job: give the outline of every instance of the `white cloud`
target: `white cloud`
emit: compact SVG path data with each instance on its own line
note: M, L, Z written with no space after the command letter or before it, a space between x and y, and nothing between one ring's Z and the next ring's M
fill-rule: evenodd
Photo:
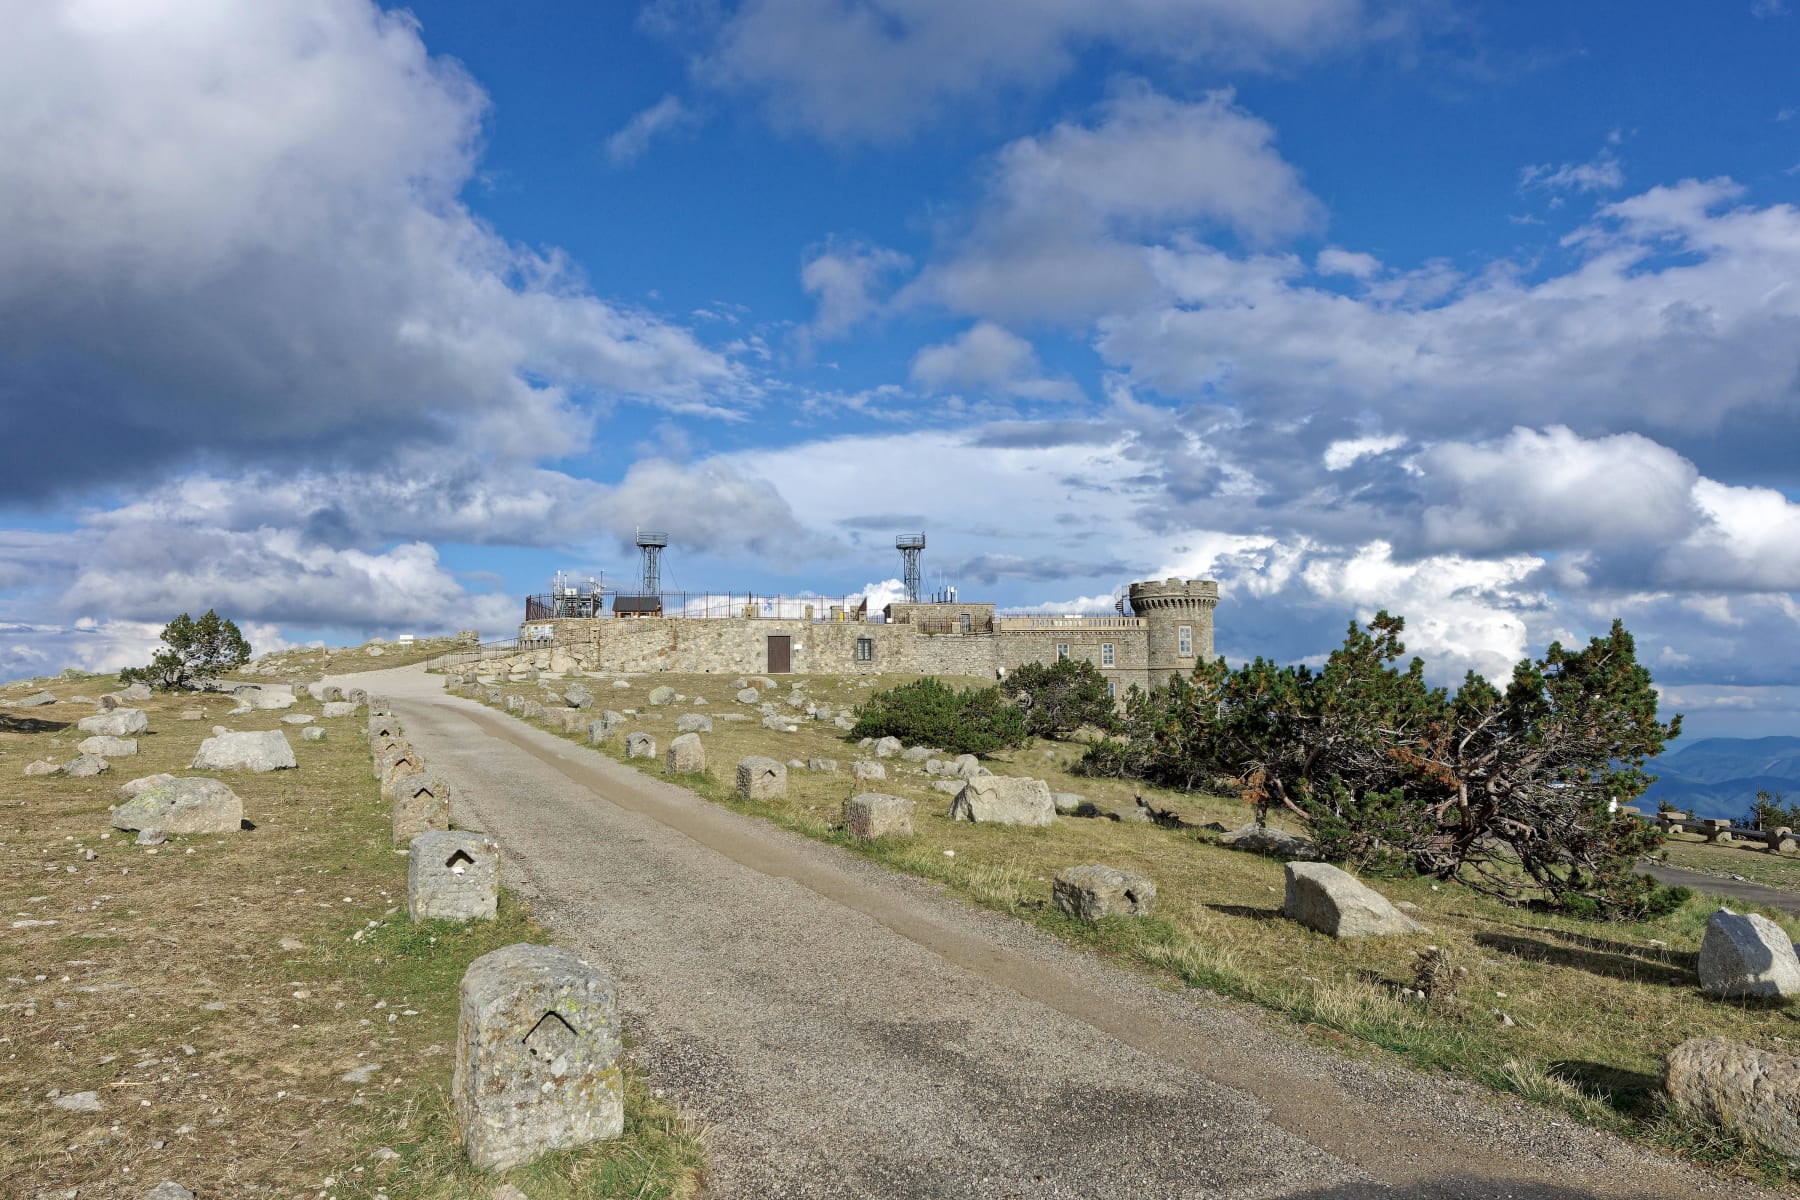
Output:
M637 160L657 138L667 136L696 123L699 117L677 96L667 93L655 104L633 115L624 126L608 137L606 144L608 156L615 165L627 165Z
M1072 401L1083 397L1080 388L1071 380L1045 378L1031 343L990 322L980 322L949 342L926 347L917 352L910 368L914 382L939 392L961 387L998 392L1033 400Z
M17 8L0 48L0 322L0 390L26 399L10 415L9 436L43 447L0 482L20 494L164 468L204 453L231 461L275 454L287 462L377 461L396 445L474 441L489 453L563 453L587 438L589 399L628 395L687 410L728 403L741 387L740 369L677 326L596 297L564 260L508 244L458 199L473 174L487 98L456 64L429 56L412 17L359 0L211 0L190 4L49 0Z
M1400 433L1391 435L1371 436L1332 441L1322 456L1322 463L1328 471L1342 471L1367 458L1386 454L1408 444L1408 438Z
M1272 66L1295 57L1340 52L1372 41L1406 39L1413 30L1410 7L1362 0L1055 0L985 0L981 3L910 0L846 3L841 0L750 0L701 31L694 28L692 0L658 0L647 13L646 27L675 36L699 37L696 75L716 87L760 97L776 122L833 141L896 140L928 122L1007 95L1046 88L1073 70L1082 49L1113 48L1134 57L1184 64L1206 62L1246 70Z
M1365 281L1381 271L1381 261L1371 254L1345 250L1334 246L1320 250L1315 261L1315 271L1322 276L1342 275Z
M1520 191L1567 192L1590 193L1616 190L1624 185L1623 167L1611 149L1604 149L1586 163L1541 164L1528 166L1521 169L1519 185Z
M909 288L911 299L931 299L953 309L1000 319L1069 319L1127 308L1155 299L1157 281L1140 239L1188 229L1227 230L1253 241L1267 241L1312 229L1323 221L1323 209L1274 147L1274 129L1237 106L1230 92L1213 92L1197 103L1181 102L1134 85L1103 105L1095 125L1067 123L1008 144L995 157L986 197L969 230Z
M817 312L807 332L811 340L827 340L840 337L879 311L894 276L910 268L912 260L897 251L856 241L834 241L804 261L800 276L802 288L816 302Z

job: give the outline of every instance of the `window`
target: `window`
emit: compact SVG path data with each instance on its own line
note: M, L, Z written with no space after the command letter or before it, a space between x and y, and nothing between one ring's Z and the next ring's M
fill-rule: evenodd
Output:
M856 642L855 660L859 662L871 662L873 658L873 650L874 644L872 638L858 638Z
M1178 629L1178 656L1183 657L1193 657L1193 644L1192 627L1188 625L1180 625Z
M1070 647L1068 643L1058 643L1056 649L1058 661L1067 661L1070 657Z
M1116 692L1115 683L1109 680L1106 684L1107 693L1110 698L1116 698Z
M1101 667L1113 667L1115 663L1115 643L1107 642L1101 644Z

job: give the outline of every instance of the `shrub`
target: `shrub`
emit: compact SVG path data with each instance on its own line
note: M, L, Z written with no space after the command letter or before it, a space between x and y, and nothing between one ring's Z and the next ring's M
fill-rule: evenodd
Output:
M165 646L157 652L147 667L122 669L118 678L124 683L143 682L158 690L174 690L188 687L243 665L251 657L251 648L233 621L219 617L214 610L210 609L197 621L184 612L166 625L160 637Z
M1023 712L1027 731L1035 737L1064 738L1085 725L1104 731L1114 730L1118 723L1114 698L1108 693L1106 680L1093 664L1084 660L1064 659L1051 664L1031 663L1016 668L1000 687L1004 694Z
M849 738L893 736L911 745L929 745L949 752L982 755L1024 743L1028 736L1022 711L1005 701L998 688L982 688L959 691L934 678L926 677L876 694L856 710L857 719Z

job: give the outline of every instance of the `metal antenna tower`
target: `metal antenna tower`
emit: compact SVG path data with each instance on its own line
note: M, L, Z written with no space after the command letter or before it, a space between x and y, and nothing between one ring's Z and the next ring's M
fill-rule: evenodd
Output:
M665 532L647 532L638 530L635 541L641 553L642 559L640 587L640 594L649 596L660 595L660 552L669 545L669 535Z
M897 537L895 545L903 557L903 579L907 601L914 604L919 603L921 594L920 555L926 545L926 535L921 533L916 535L902 535Z

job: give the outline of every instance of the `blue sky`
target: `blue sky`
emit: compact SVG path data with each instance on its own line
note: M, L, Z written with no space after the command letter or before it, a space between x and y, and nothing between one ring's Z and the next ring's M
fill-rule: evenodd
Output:
M893 534L925 528L928 571L1009 608L1094 609L1131 579L1179 573L1220 579L1219 648L1230 657L1316 658L1380 607L1409 617L1409 642L1445 681L1597 632L1618 615L1694 733L1793 733L1800 696L1800 484L1794 463L1800 371L1800 18L1779 0L1573 5L1364 0L802 0L373 4L366 0L59 0L6 6L13 35L0 50L0 547L0 675L136 661L171 612L217 604L265 644L470 627L503 636L554 569L630 576L632 529L659 525L674 534L664 578L679 588L888 593L897 568Z

